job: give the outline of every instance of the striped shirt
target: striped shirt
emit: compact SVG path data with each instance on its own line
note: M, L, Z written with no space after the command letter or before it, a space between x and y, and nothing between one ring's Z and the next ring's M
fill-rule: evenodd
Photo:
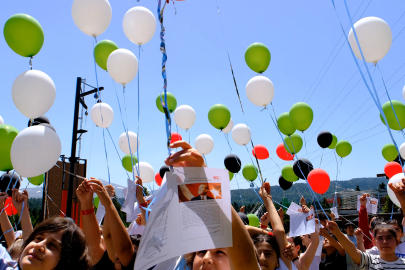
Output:
M382 259L381 259L379 255L374 255L366 253L360 252L362 253L361 257L361 261L360 265L356 267L357 270L380 269L405 269L405 259L401 258L398 258L398 260L392 262L388 262Z

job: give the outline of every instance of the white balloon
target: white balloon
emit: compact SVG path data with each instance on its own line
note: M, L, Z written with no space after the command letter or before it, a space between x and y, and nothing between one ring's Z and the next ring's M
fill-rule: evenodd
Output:
M405 158L405 143L404 143L400 146L399 151L402 158Z
M104 128L108 128L111 124L113 122L114 114L113 110L108 104L100 102L101 103L97 103L92 107L91 112L91 118L94 124L99 127Z
M236 143L243 146L247 145L250 141L251 139L251 135L250 130L248 126L244 124L238 124L232 128L232 137L235 142Z
M122 151L126 154L130 155L135 153L140 145L140 141L137 136L137 134L131 131L128 131L128 137L127 134L125 132L120 135L119 140L119 146ZM129 141L131 143L128 143L128 139Z
M0 124L4 124L4 121L2 117L0 115Z
M213 150L214 146L214 141L212 137L210 135L206 134L202 134L198 136L195 141L195 149L202 155L206 155L210 153Z
M360 46L364 56L366 62L372 63L376 63L382 59L388 52L391 46L392 42L392 33L389 25L383 20L379 18L375 17L366 17L356 22L354 25ZM361 54L358 48L356 39L354 35L353 29L351 29L348 36L348 40L355 55L358 59L362 60Z
M125 13L123 20L123 29L125 34L129 40L138 45L142 45L150 41L154 34L156 30L156 19L152 12L148 9L144 7L138 6L132 8Z
M232 118L231 118L229 123L228 123L227 127L222 130L222 132L227 133L228 133L232 130L233 126L233 122Z
M387 191L390 198L392 202L396 205L401 208L401 206L398 200L395 195L395 194L387 184ZM393 176L392 176L388 183L392 183L394 184L400 182L404 177L404 173L399 173Z
M149 163L145 162L139 162L139 173L141 175L138 175L138 170L137 172L138 166L138 165L134 165L133 170L135 176L139 176L142 180L143 183L148 183L153 181L155 176L154 170L152 166Z
M255 105L260 107L264 107L268 105L272 100L274 96L274 86L270 79L266 77L260 75L254 77L250 79L246 86L246 94L249 100Z
M111 21L112 15L112 11L111 6L108 0L74 0L73 2L71 11L74 22L79 29L84 33L92 37L96 37L103 33L108 27Z
M191 106L186 105L182 105L178 107L177 107L175 111L174 112L174 119L177 125L178 126L183 129L187 130L191 128L194 124L196 120L196 114L194 110Z
M109 74L113 79L115 81L120 84L125 85L132 81L135 77L138 71L138 61L135 55L130 51L126 49L117 49L110 54L107 60L107 69Z
M15 80L12 86L12 98L15 105L22 114L31 119L39 117L45 114L53 105L56 95L56 91L54 83L50 77L42 71L36 70L30 70L20 74Z
M14 140L11 149L10 155L12 164L16 172L23 177L34 177L42 174L50 170L57 162L61 153L61 142L59 136L51 129L44 126L37 125L26 128L19 133Z

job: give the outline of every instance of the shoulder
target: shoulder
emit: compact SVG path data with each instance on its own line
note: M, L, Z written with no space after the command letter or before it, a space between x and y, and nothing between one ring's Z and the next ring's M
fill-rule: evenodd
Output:
M372 249L367 249L366 252L368 254L377 255L381 254L380 253L377 247L373 246L375 247L370 248Z

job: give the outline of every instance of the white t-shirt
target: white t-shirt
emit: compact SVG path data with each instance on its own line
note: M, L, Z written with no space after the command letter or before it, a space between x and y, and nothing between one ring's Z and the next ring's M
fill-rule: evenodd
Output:
M0 246L0 270L15 270L17 265L17 262L12 260L9 254L5 248L1 245Z
M357 270L380 269L405 269L405 259L401 258L393 262L387 262L382 259L381 259L379 255L374 255L367 253L365 253L361 252L361 261L360 265L356 267Z
M287 266L284 263L280 257L279 259L279 268L275 269L278 270L289 270ZM291 262L292 269L290 270L297 270L297 269L293 262Z
M400 257L401 258L405 258L405 243L402 243L396 247L395 252L396 256ZM380 252L376 246L375 246L372 248L365 251L369 254L376 255L380 255Z
M313 261L312 260L310 267L309 265L309 270L319 270L319 266L321 261L321 256L314 256Z

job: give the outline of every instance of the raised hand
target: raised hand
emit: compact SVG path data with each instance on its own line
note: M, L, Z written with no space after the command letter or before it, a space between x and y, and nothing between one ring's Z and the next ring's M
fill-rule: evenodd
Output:
M363 231L359 228L357 228L355 232L355 236L356 236L358 242L363 241Z
M0 192L0 208L4 208L5 206L5 202L8 197L8 194L5 192Z
M336 216L332 211L331 214L330 213L332 221L335 221L336 217Z
M91 179L87 181L86 182L89 187L90 185L91 190L96 193L99 198L101 204L106 207L110 204L112 204L111 198L109 196L106 189L101 182L101 181L95 178L91 177Z
M19 190L14 188L13 190L12 188L12 200L13 204L16 208L19 214L20 213L21 213L23 205L24 202L24 208L28 208L28 200L27 196L24 195L19 192Z
M105 187L108 194L110 198L114 197L115 195L115 190L113 186L109 184L110 185L106 185Z
M341 233L341 232L336 222L332 221L328 221L326 226L329 231L336 236L337 234Z
M282 217L283 217L284 213L284 211L282 207L280 207L278 211L279 216Z
M361 206L366 206L367 202L367 197L371 196L370 195L366 193L362 195L359 199Z
M260 219L261 224L267 226L270 221L270 217L268 213L269 212L265 212Z
M288 244L283 251L283 255L291 260L295 259L294 258L294 250L292 244Z
M78 187L76 190L76 195L80 202L82 206L81 206L83 210L89 209L93 207L93 191L88 183L88 179L85 179Z
M244 213L245 213L245 206L241 206L239 212Z
M299 202L301 206L302 204L302 206L305 205L306 205L306 201L304 197L302 196Z
M260 195L262 199L268 199L266 198L270 196L271 198L271 195L267 192L265 183L263 183L259 191L259 195Z
M388 185L391 190L395 193L395 195L400 203L403 204L401 203L405 202L405 178L402 178L400 182L393 184L394 183L389 183Z
M204 159L200 153L195 149L190 146L187 142L183 141L176 141L169 146L172 148L177 148L179 147L184 149L171 155L165 160L165 164L168 166L179 167L206 167L206 165Z
M145 220L141 214L138 214L137 217L138 218L134 221L139 225L144 225L144 226L146 225L146 221Z
M330 235L327 229L325 228L320 228L320 230L319 234L324 237L326 238L330 236Z

